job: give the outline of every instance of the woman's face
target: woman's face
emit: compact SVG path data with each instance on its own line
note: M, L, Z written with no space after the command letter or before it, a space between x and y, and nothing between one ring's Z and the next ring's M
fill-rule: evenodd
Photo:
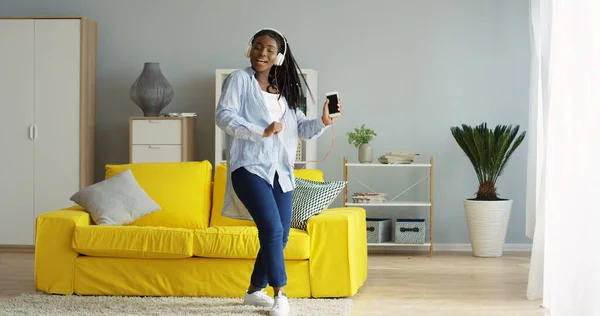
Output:
M250 54L250 58L251 64L254 70L258 72L262 72L269 71L273 65L275 61L278 51L277 43L274 39L266 35L264 35L259 37L255 38Z

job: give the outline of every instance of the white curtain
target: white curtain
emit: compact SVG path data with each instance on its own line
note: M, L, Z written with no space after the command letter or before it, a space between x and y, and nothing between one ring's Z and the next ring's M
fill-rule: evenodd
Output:
M526 235L533 240L533 245L527 294L529 299L537 299L542 297L543 287L544 232L545 226L544 213L545 187L542 183L545 169L545 142L547 133L548 103L548 61L550 20L550 2L538 0L531 0L530 8L531 63L529 127L528 138L528 161L526 219Z
M532 56L527 207L527 235L534 240L527 293L529 299L542 298L542 304L550 316L600 316L600 83L600 0L531 0L531 22Z

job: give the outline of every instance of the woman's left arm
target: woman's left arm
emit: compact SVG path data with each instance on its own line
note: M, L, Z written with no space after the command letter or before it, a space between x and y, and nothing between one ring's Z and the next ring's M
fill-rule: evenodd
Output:
M302 139L310 139L321 136L328 127L332 125L335 120L340 117L329 118L329 114L328 103L328 98L323 107L322 116L314 119L308 119L302 111L296 108L296 113L299 137ZM341 99L339 103L339 108L340 114L344 114L341 107Z
M299 138L307 140L313 138L318 137L323 134L323 133L329 126L325 125L321 117L313 119L308 119L305 115L300 109L296 109L296 114L298 130L298 134Z

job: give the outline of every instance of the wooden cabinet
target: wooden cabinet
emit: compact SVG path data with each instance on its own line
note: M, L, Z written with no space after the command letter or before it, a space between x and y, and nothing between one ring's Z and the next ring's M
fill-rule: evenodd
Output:
M95 137L96 61L97 26L95 21L85 18L10 17L0 19L0 108L3 114L0 118L0 146L2 153L0 160L0 245L34 245L35 219L40 214L73 205L69 198L78 190L93 183Z
M195 157L195 117L131 117L129 125L130 127L130 163L151 162L172 162L193 161Z

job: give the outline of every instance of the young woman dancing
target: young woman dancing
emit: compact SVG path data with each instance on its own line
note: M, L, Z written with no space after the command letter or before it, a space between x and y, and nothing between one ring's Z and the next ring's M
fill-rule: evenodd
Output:
M257 227L260 246L244 300L245 304L271 307L271 316L289 315L290 309L284 290L287 280L283 251L287 243L291 224L292 206L292 193L295 186L293 168L299 138L310 139L320 136L338 117L329 118L328 101L324 104L321 117L309 120L298 108L304 95L300 82L300 69L295 60L285 37L275 29L262 29L253 35L246 47L245 54L250 60L251 66L231 73L222 86L222 92L216 111L216 125L227 133L227 183L225 201L222 214L227 217L254 221ZM274 298L269 297L264 291L268 284L272 286L275 294ZM337 102L342 113L341 102Z

